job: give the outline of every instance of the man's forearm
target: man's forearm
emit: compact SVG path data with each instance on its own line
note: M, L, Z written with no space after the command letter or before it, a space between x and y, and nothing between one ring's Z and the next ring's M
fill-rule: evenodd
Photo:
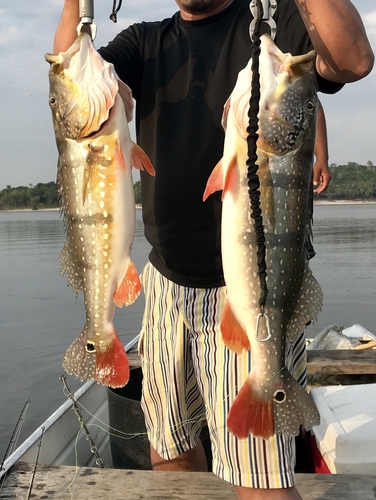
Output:
M344 83L355 81L367 75L372 70L374 58L360 15L349 0L295 0L304 21L317 54L317 69L320 75L329 80Z
M63 12L60 20L55 34L53 50L55 54L65 51L72 45L77 36L77 27L80 21L79 16L79 0L65 0Z

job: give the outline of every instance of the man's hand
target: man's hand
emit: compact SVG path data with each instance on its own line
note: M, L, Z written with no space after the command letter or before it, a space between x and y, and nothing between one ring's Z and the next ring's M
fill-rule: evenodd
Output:
M317 159L313 167L313 186L314 190L312 191L316 194L319 194L326 190L329 184L331 179L331 175L328 164L327 162Z

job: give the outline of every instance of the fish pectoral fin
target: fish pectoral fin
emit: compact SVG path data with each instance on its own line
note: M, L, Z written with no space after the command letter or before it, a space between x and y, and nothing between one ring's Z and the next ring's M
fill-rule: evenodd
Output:
M63 359L63 367L67 373L76 377L82 380L95 380L99 383L112 387L122 387L127 384L129 377L129 363L127 355L122 344L115 331L110 334L102 348L96 342L88 340L87 335L87 325L85 328L67 350Z
M224 186L223 169L222 165L223 157L217 164L214 168L210 175L208 180L206 186L203 196L203 202L212 194L217 191L222 190Z
M259 436L266 440L274 434L273 398L269 397L265 397L264 390L257 390L255 378L251 373L237 395L230 409L227 419L227 426L229 431L239 438L246 438L251 433L255 436Z
M226 166L224 158L219 161L213 170L207 182L206 188L203 197L203 202L212 194L217 191L222 190L222 201L225 194L229 191L233 191L238 182L238 178L236 166L237 166L237 157L238 156L234 155Z
M132 167L136 168L140 170L146 170L150 175L155 176L155 171L153 166L149 158L142 148L135 143L134 142L131 154L131 159Z
M225 302L224 308L220 326L223 340L226 346L237 354L241 354L243 350L250 350L251 346L250 345L249 339L244 329L240 324L234 314L228 301Z
M137 271L132 261L130 261L126 274L123 280L114 293L113 297L113 301L117 307L127 306L131 304L136 300L140 293L141 289L141 284L139 276Z

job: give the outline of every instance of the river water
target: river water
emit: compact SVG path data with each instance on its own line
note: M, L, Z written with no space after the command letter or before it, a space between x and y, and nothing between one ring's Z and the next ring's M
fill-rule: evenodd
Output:
M60 276L58 266L58 256L66 238L58 212L39 212L0 212L0 457L1 461L19 414L26 400L31 400L20 438L20 443L59 406L65 401L59 376L62 372L61 362L64 352L81 330L84 323L84 311L81 294L76 301L72 290ZM375 310L376 294L376 205L369 204L353 205L315 205L314 244L317 255L311 262L311 266L324 291L324 308L317 323L308 328L307 335L314 336L330 324L349 326L358 323L376 334ZM115 325L121 340L125 343L132 339L139 331L144 303L142 295L133 305L115 311ZM133 259L138 270L146 263L149 247L143 236L141 213L138 209L135 240L133 250ZM81 383L68 376L68 382L72 390L76 390Z

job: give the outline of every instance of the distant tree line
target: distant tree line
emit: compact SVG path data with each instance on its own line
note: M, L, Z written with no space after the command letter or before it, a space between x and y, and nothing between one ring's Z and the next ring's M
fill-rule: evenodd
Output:
M366 165L362 165L352 162L347 163L347 165L338 165L333 163L330 165L331 181L326 191L319 195L315 195L315 199L338 200L371 200L376 199L376 168L370 160Z
M327 190L323 193L319 195L315 195L315 199L338 200L376 200L376 168L370 160L366 165L362 165L352 162L347 163L347 165L339 165L332 163L330 169L332 180ZM46 183L39 183L35 185L12 187L8 184L5 189L0 191L0 210L27 208L35 210L42 208L55 208L59 206L59 195L55 181ZM134 185L135 200L136 204L141 204L141 185L139 180Z
M56 183L52 181L47 183L39 183L34 186L31 184L27 186L12 187L8 184L5 189L0 191L0 210L29 209L36 210L44 208L56 208L60 206L58 189ZM141 190L140 181L137 181L134 186L135 198L136 205L141 203Z

